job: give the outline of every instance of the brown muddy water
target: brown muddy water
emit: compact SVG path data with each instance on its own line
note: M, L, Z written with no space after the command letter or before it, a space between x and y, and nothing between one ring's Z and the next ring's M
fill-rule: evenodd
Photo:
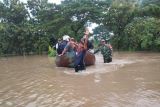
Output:
M86 70L78 73L75 73L73 68L59 68L55 66L54 59L46 56L28 56L24 57L18 56L19 57L0 58L0 107L160 107L160 53L143 53L115 52L113 58L113 62L108 64L104 64L101 55L96 55L96 65L88 67Z

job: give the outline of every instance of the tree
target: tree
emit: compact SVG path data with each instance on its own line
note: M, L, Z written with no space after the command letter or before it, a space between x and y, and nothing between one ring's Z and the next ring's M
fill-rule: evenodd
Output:
M1 12L2 16L1 17L1 22L4 26L4 28L2 32L2 37L1 37L3 41L3 47L2 47L5 54L12 53L18 53L22 54L24 50L23 51L24 47L23 42L24 41L26 32L24 32L24 24L27 20L27 15L28 13L26 9L25 8L24 4L22 3L18 0L4 0L4 3L0 3L3 4L0 6L3 6Z
M141 2L141 6L146 6L151 4L155 4L160 6L160 4L159 0L142 0Z
M84 28L87 22L94 22L101 23L101 18L103 17L100 17L102 13L104 10L104 9L108 8L111 3L110 0L102 1L90 0L86 1L82 0L69 0L69 3L67 0L63 2L62 3L62 14L64 17L66 22L67 27L65 26L64 25L65 30L67 28L73 32L74 37L79 38L80 38L79 35L82 35Z
M50 3L46 0L30 0L26 3L23 3L18 0L4 0L0 2L0 54L28 54L31 52L41 53L47 50L52 38L56 41L57 38L61 38L63 35L67 34L73 37L78 40L82 37L85 27L88 26L88 23L96 23L103 26L101 29L99 26L99 31L104 28L106 32L112 32L116 35L112 39L112 44L116 49L135 50L159 50L160 39L159 38L159 27L160 9L159 0L142 0L142 2L135 0L66 0L62 1L62 3L58 5ZM98 31L98 27L96 30Z
M135 18L133 22L127 25L124 32L125 32L125 36L123 40L124 41L123 46L125 48L127 48L133 50L155 50L160 51L160 40L159 42L160 38L160 20L155 18Z
M115 36L112 41L113 46L117 49L120 49L121 47L121 43L123 42L122 39L124 35L124 33L123 32L127 24L131 22L134 17L134 11L135 7L129 4L128 5L124 4L120 4L122 5L118 4L118 6L116 2L116 5L114 2L113 4L108 10L108 12L107 10L105 15L104 13L104 17L105 17L103 21L104 25L109 31L113 31L115 35Z

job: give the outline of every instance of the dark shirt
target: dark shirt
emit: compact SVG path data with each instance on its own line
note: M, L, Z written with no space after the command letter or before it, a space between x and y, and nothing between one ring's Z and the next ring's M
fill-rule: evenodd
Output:
M68 42L67 41L63 41L59 43L58 42L58 46L57 53L60 54L62 53Z

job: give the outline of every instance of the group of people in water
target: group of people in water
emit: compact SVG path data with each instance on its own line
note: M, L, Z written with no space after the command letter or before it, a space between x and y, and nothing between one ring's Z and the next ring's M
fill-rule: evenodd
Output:
M89 34L89 30L87 28L86 31L85 30L83 38L81 38L80 42L78 42L73 38L71 38L68 36L67 35L63 37L63 41L62 42L59 38L57 45L56 43L56 48L58 56L62 56L67 53L69 53L73 55L74 57L74 66L73 64L76 73L77 72L80 70L85 70L86 68L84 60L87 50L92 47L93 49L93 44L91 47L91 45L89 46L90 43L88 39ZM104 63L108 63L112 61L112 46L105 41L107 40L102 39L99 45L98 50L97 48L94 52L94 54L98 52L99 51L101 51L102 56L103 54Z

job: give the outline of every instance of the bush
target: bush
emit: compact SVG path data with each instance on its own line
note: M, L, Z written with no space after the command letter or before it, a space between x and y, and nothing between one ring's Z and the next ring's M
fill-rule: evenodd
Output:
M56 55L56 50L54 50L50 45L48 48L48 56L51 57L55 57Z

